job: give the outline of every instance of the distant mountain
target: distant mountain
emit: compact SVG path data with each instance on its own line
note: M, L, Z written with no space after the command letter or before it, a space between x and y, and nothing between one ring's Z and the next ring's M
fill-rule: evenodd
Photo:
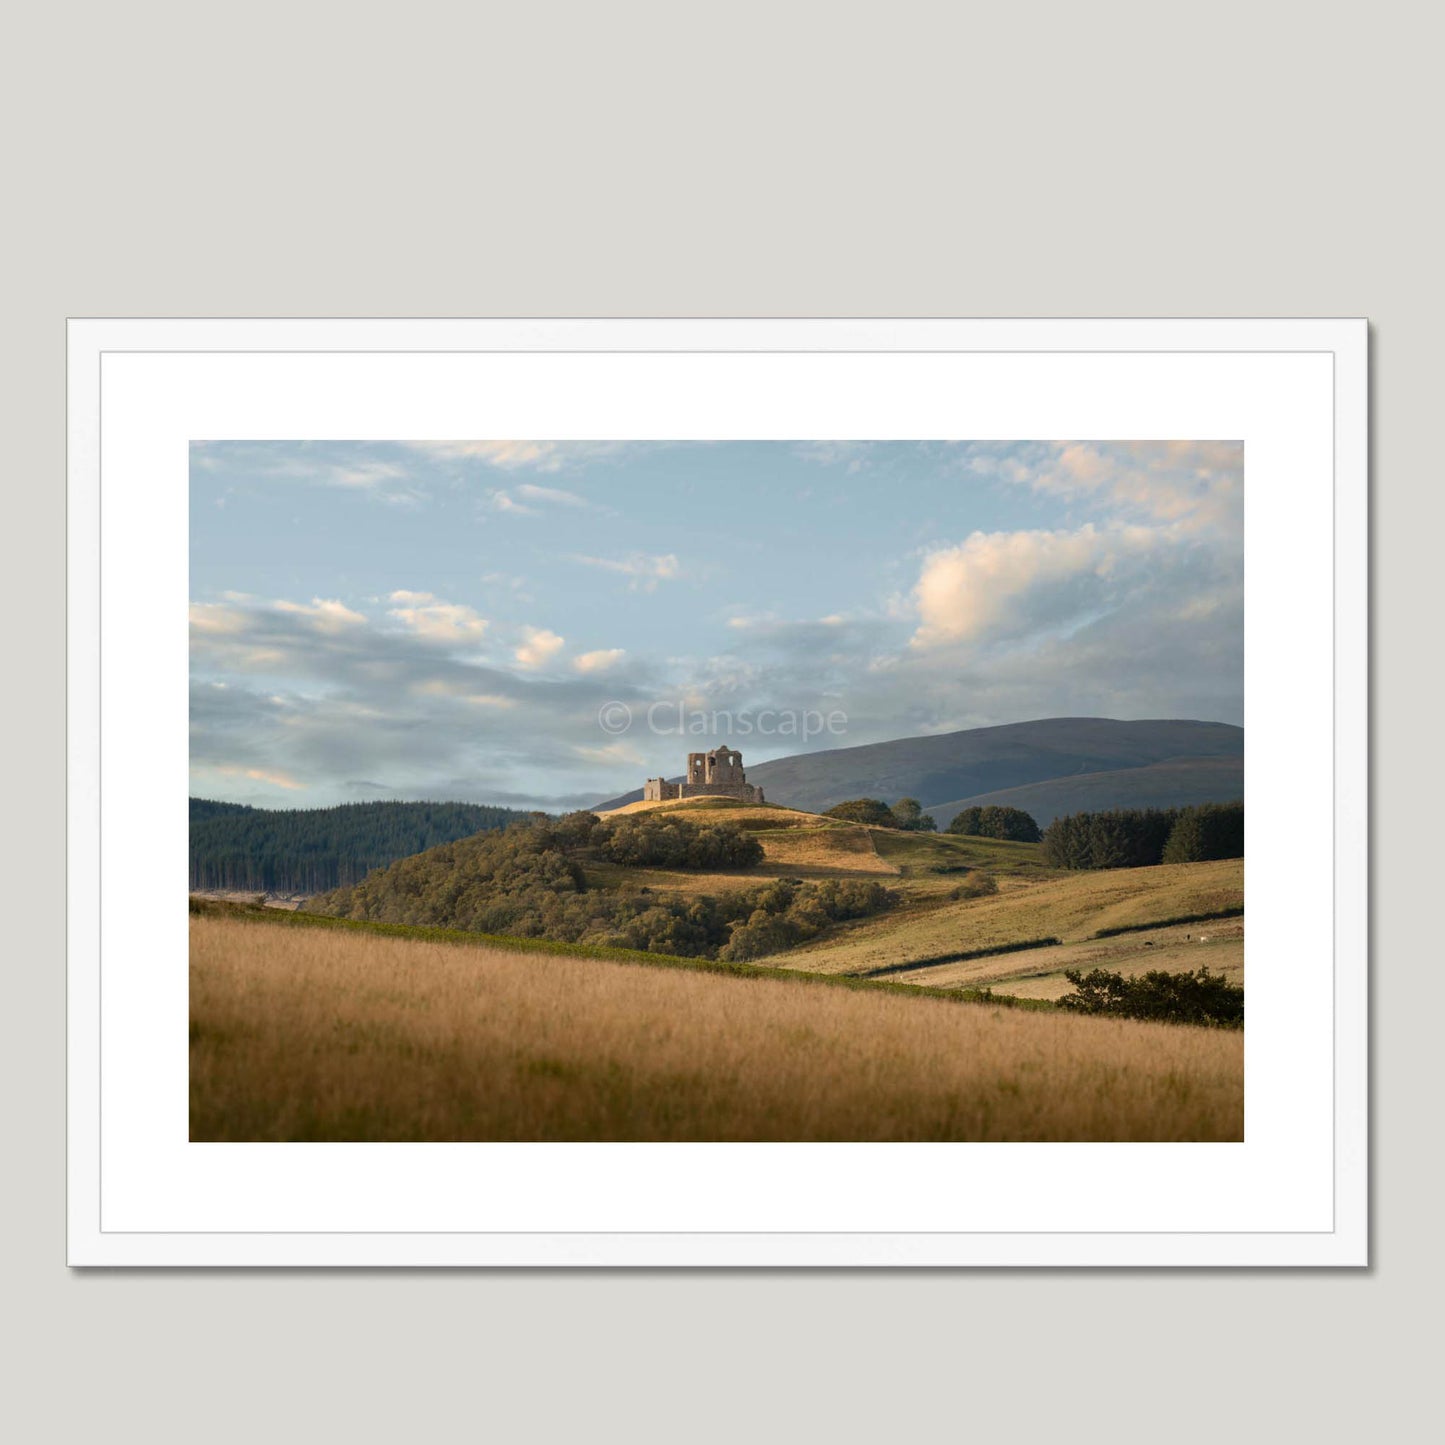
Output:
M1135 805L1132 798L1148 796L1153 807L1242 797L1243 729L1228 724L1182 720L1125 721L1100 718L1053 718L803 754L747 766L748 780L763 787L770 802L820 812L842 800L868 796L892 802L905 795L918 798L941 826L968 802L1006 801L995 795L1040 784L1074 781L1072 790L1058 790L1057 799L1084 798L1075 810ZM1049 816L1034 815L1042 827L1054 815L1055 798L1041 792L1033 801ZM596 806L606 808L641 799L641 789ZM1128 778L1123 775L1147 769L1150 777Z
M1175 759L1160 763L1073 776L976 795L965 799L926 807L942 830L964 806L1008 805L1028 812L1043 829L1056 817L1075 813L1125 808L1167 808L1242 799L1244 795L1243 758L1205 757Z

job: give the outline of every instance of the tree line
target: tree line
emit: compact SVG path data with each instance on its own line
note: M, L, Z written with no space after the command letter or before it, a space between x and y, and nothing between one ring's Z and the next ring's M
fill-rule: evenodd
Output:
M1164 1022L1234 1028L1244 1027L1244 989L1203 967L1196 972L1151 971L1130 977L1096 968L1086 974L1079 970L1065 970L1065 977L1074 987L1074 992L1057 1000L1058 1007L1071 1012L1158 1020Z
M325 809L271 810L194 798L190 800L190 888L313 894L357 882L373 869L387 866L399 858L480 832L500 828L530 815L506 808L476 804L384 801L347 804Z
M990 805L967 807L959 811L950 822L947 830L951 835L976 836L1019 842L1039 842L1042 835L1034 818L1026 811L1013 807Z
M1023 842L1038 842L1041 836L1037 823L1029 813L1016 808L991 805L986 807L972 806L960 810L948 825L947 832L956 836L975 836ZM890 805L881 799L863 798L844 801L828 809L823 815L869 826L926 832L937 831L936 819L924 812L917 798L905 797Z
M1125 809L1080 813L1054 819L1041 837L1044 860L1055 868L1080 870L1148 866L1239 857L1244 856L1244 803L1240 801L1174 809Z

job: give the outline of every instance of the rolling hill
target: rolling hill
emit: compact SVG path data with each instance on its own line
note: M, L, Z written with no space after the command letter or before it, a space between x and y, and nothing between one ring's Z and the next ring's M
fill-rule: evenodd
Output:
M1059 812L1129 806L1170 806L1242 797L1244 729L1227 724L1186 720L1118 720L1102 718L1053 718L797 755L748 766L748 780L764 788L770 802L818 812L846 799L871 795L891 802L905 795L918 798L942 826L962 807L974 802L1014 802L1002 795L1052 784L1028 795L1032 803L1012 803L1033 813L1042 827ZM641 789L597 805L604 810L641 799Z

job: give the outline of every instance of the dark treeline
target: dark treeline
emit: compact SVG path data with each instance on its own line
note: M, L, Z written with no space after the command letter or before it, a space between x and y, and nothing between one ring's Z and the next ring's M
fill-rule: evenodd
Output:
M190 800L190 888L314 894L359 881L371 870L391 864L399 858L531 816L507 808L459 803L367 802L313 810L269 810L194 798Z
M1181 810L1165 846L1162 859L1163 863L1177 863L1244 856L1244 806L1241 802L1230 804L1210 804Z
M1056 818L1043 833L1042 848L1045 860L1053 867L1069 869L1098 869L1147 866L1240 857L1244 854L1244 802L1236 802L1167 810L1119 810L1077 814Z
M189 800L189 816L191 824L218 816L258 811L246 805L192 797Z
M640 881L624 880L621 886L591 887L585 865L602 861L644 868L669 857L673 866L748 866L762 855L756 840L731 824L702 824L678 819L602 821L588 812L541 820L467 838L403 859L357 883L309 901L308 911L362 920L456 928L483 933L644 950L682 956L745 960L773 953L812 937L836 921L864 916L890 906L897 896L873 880L829 880L815 884L780 878L753 888L729 889L713 897L652 889Z
M1034 817L1023 810L1006 806L988 805L967 807L959 811L949 823L947 831L954 835L975 836L1022 842L1040 842L1041 834Z
M1238 1028L1244 1024L1244 989L1202 967L1196 974L1153 971L1130 977L1096 968L1085 975L1079 970L1065 970L1065 975L1076 991L1057 1000L1058 1007L1067 1011L1159 1020L1164 1022Z

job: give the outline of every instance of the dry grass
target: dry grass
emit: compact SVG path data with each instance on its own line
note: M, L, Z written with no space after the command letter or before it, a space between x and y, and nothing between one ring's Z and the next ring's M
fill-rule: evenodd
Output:
M1000 878L998 895L940 905L919 894L913 906L871 918L778 958L784 966L830 973L859 973L912 960L1048 937L1080 943L1097 931L1244 905L1243 859L1204 863ZM1109 942L1100 958L1127 954L1137 945L1133 934ZM1197 968L1198 962L1180 963L1179 967Z
M1240 987L1244 982L1244 919L1236 918L1155 929L1144 932L945 964L889 975L899 981L943 988L988 988L1014 997L1056 999L1073 990L1063 971L1100 968L1130 976L1152 970L1187 972L1206 967Z
M831 828L796 828L755 834L763 847L767 863L778 871L802 876L874 877L898 875L899 869L879 856L869 829L856 825L846 824Z
M231 920L196 918L191 923L191 1136L193 1140L1238 1140L1243 1132L1242 1034L966 1005L940 998L850 991L816 982L761 980Z

